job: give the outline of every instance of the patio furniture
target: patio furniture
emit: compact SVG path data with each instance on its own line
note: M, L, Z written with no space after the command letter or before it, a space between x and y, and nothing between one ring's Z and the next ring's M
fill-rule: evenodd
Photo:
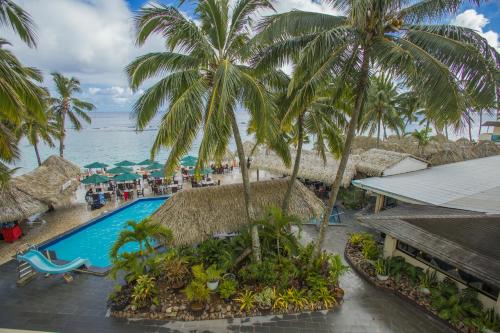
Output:
M89 260L87 259L78 258L66 264L62 265L57 265L52 262L47 258L40 252L34 249L29 249L26 253L17 255L17 260L21 262L25 262L29 263L32 268L36 271L41 273L50 274L62 274L70 272L83 267L89 267L91 264Z

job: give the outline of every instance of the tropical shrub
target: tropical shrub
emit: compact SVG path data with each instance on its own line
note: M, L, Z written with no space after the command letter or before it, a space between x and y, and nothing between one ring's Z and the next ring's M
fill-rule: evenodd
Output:
M189 276L189 270L187 264L187 258L176 256L170 257L159 257L162 259L158 265L157 272L158 276L163 279L172 287L179 287L183 285L186 281Z
M364 239L362 242L362 253L365 259L370 260L375 260L377 259L379 255L379 251L376 242L372 239Z
M273 302L276 297L275 292L272 288L268 287L267 287L260 291L259 293L255 294L255 301L260 308L265 309L270 309L272 306Z
M144 275L140 275L137 280L132 293L132 304L140 308L147 307L150 303L158 305L158 292L156 287L155 278L152 276Z
M197 249L197 258L199 258L201 263L208 267L214 265L221 268L226 271L232 269L234 265L234 255L235 251L231 248L231 244L225 240L210 239L200 244Z
M375 262L375 266L376 274L383 276L385 276L389 275L389 268L390 270L389 262L388 260L381 258Z
M500 317L495 311L493 308L491 308L481 313L481 315L477 318L473 320L473 326L478 329L482 330L486 328L487 329L491 330L494 332L500 332Z
M255 307L255 295L253 291L246 289L245 291L239 294L237 298L234 299L240 304L240 311L244 311L248 312L253 310Z
M260 283L268 285L275 285L278 280L279 276L277 271L277 267L275 262L270 259L264 259L261 263L257 263L253 262L242 268L239 272L239 277L246 283Z
M334 305L338 303L337 302L335 298L327 288L323 287L314 290L311 296L312 301L321 303L325 308L330 308Z
M210 294L209 290L206 285L206 283L198 281L199 280L193 280L193 281L188 284L188 285L183 291L186 297L190 302L203 303L204 303L210 300Z
M219 285L218 288L218 292L220 297L227 300L231 297L236 294L238 283L236 280L232 279L223 279Z
M205 271L205 275L207 282L212 282L219 281L223 272L222 270L218 269L217 269L216 265L212 265Z
M420 280L420 287L430 289L436 286L438 282L437 276L437 272L432 269L428 269L421 275Z

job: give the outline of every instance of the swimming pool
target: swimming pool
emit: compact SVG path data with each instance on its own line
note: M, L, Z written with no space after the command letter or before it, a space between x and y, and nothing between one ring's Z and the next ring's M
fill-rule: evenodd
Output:
M106 267L111 265L111 260L109 256L110 250L121 231L125 228L126 222L132 220L139 221L151 215L165 202L166 198L148 198L146 199L140 199L124 207L118 209L102 217L96 219L81 227L42 246L41 250L50 250L55 251L57 258L69 261L79 257L91 260L92 266L101 267ZM138 243L128 243L122 248L120 252L127 251L133 251L138 249Z

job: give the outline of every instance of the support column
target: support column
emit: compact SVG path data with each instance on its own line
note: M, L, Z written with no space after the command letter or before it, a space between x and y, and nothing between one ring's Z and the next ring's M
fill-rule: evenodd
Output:
M257 181L259 181L259 169L256 169L256 173Z
M384 206L385 198L385 196L381 194L377 194L376 199L375 207L374 209L374 213L376 214L380 212Z
M393 237L389 235L386 235L384 243L383 252L383 254L384 258L391 257L393 256L395 249L396 251L397 240Z

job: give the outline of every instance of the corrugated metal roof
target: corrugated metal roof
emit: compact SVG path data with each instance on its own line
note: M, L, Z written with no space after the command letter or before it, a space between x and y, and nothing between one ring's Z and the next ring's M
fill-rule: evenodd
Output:
M376 177L352 181L355 186L411 203L419 203L451 208L494 214L500 214L500 155L443 165L427 169L404 174L384 177Z

